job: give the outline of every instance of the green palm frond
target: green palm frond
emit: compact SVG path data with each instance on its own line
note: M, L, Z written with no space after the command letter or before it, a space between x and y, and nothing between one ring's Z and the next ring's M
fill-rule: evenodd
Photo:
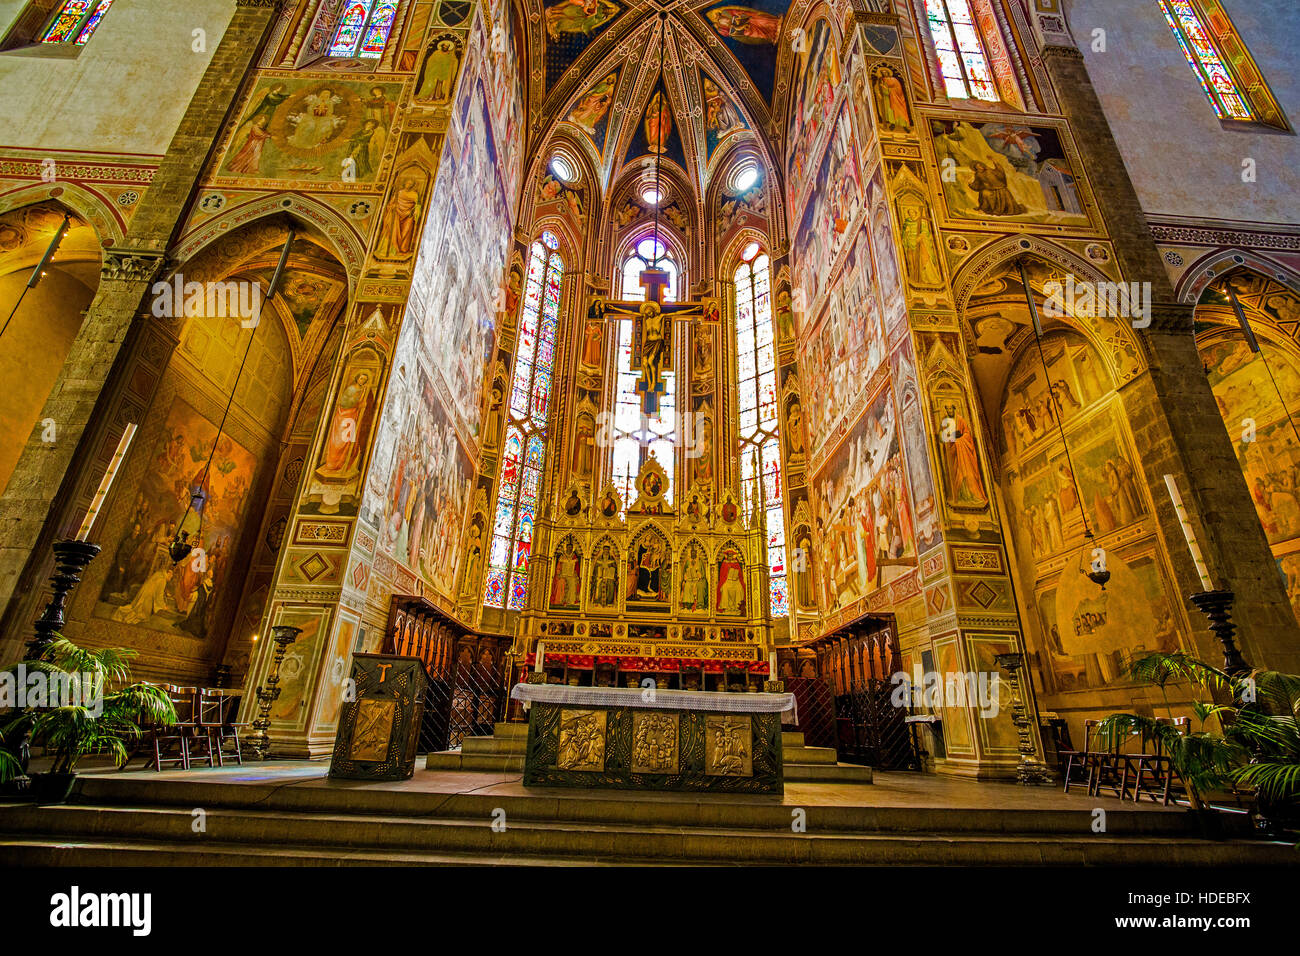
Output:
M1185 682L1199 686L1218 689L1232 688L1234 681L1230 675L1182 651L1168 652L1153 652L1129 660L1126 665L1127 673L1136 680L1154 685L1163 689L1171 681L1175 683Z
M1293 759L1289 762L1263 761L1235 768L1231 775L1233 781L1239 785L1254 788L1265 802L1277 805L1300 805L1300 764Z
M4 783L22 774L22 767L17 757L8 751L0 747L0 783Z

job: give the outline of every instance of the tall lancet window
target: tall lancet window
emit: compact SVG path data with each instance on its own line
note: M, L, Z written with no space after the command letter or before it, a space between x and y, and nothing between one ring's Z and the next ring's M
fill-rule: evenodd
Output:
M664 372L665 393L660 397L658 416L651 417L643 415L641 394L636 391L640 373L631 366L634 322L631 318L619 321L612 459L612 478L626 507L634 499L633 482L646 458L653 456L669 476L669 487L665 497L671 502L673 498L673 480L677 426L675 373ZM670 280L663 293L664 302L676 301L679 278L678 266L665 244L651 236L640 240L624 261L622 269L621 298L625 300L644 300L647 292L641 283L642 273L653 264L667 272Z
M348 57L379 58L383 54L399 5L399 0L345 0L340 11L338 23L328 53L331 57Z
M1217 115L1222 119L1250 121L1254 117L1246 99L1241 93L1228 68L1205 28L1195 7L1189 0L1160 0L1162 11L1185 57L1195 73L1205 94L1210 101Z
M546 231L532 244L519 327L502 456L498 497L483 600L487 607L523 608L528 594L528 574L535 517L545 461L548 420L563 262L558 252L558 238Z
M112 4L114 0L65 0L40 37L42 43L84 45L89 39Z
M927 17L948 98L975 98L996 102L1000 99L994 84L986 52L967 0L926 0Z
M762 509L766 520L771 612L774 617L788 614L788 588L785 542L775 346L771 306L769 257L755 241L744 249L735 276L737 357L740 457L743 500L747 514Z

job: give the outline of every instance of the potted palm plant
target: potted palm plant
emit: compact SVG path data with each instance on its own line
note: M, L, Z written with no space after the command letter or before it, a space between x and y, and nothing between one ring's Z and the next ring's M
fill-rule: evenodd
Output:
M1274 833L1300 822L1300 677L1271 671L1259 671L1236 677L1182 652L1154 652L1134 659L1126 666L1129 676L1159 688L1169 718L1175 717L1166 690L1168 683L1185 683L1200 689L1205 699L1192 701L1191 710L1198 725L1185 735L1170 722L1130 713L1112 714L1100 723L1098 730L1108 742L1128 733L1138 733L1144 741L1158 741L1186 788L1189 804L1213 830L1212 795L1226 791L1247 792L1254 798L1256 813Z
M170 698L160 687L144 682L130 683L129 661L136 652L122 649L88 650L57 635L42 660L21 662L27 672L43 672L51 688L58 688L42 706L24 707L0 726L0 737L9 742L27 735L54 757L52 768L43 773L32 773L32 794L39 803L66 801L75 783L77 763L89 753L108 753L120 767L129 756L128 743L141 737L143 724L171 724L177 719ZM12 776L19 763L10 752L8 761L0 756L0 775ZM6 671L16 671L19 665L11 665Z

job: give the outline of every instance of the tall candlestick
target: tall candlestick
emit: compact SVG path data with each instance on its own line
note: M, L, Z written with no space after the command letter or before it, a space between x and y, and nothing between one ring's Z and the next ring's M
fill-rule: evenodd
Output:
M1214 589L1198 543L1190 523L1173 474L1165 474L1164 479L1166 484L1197 572L1204 590L1208 592Z
M87 540L110 489L115 480L130 444L137 430L136 423L128 423L125 429L109 466L101 481L75 539L82 542Z
M777 655L774 650L769 653L769 680L775 680L777 671Z
M545 644L541 641L539 641L537 647L535 659L534 673L540 673L543 669L543 664Z

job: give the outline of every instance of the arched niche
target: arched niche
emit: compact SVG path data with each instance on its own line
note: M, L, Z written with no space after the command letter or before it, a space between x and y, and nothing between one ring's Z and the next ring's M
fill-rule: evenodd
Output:
M53 199L10 210L0 216L0 375L7 398L0 410L0 492L4 489L34 428L39 427L50 443L58 439L59 422L40 420L42 411L58 379L100 282L101 240L95 228L82 216ZM33 288L28 288L34 272L59 232L64 234Z
M1290 604L1300 618L1300 434L1300 294L1275 279L1248 268L1233 268L1202 289L1195 313L1196 345L1264 532L1285 581ZM1229 298L1231 289L1260 350L1254 352Z
M295 241L275 297L261 302L292 224L285 218L263 219L209 245L154 284L144 305L152 311L134 348L113 418L137 421L139 429L105 507L97 535L104 552L85 577L70 610L80 638L93 645L130 647L144 652L140 676L206 681L223 661L240 670L261 617L285 531L305 471L313 467L319 426L328 406L347 299L347 274L330 250L301 234ZM173 564L166 549L181 531L203 556ZM209 294L213 288L225 288L226 297Z

